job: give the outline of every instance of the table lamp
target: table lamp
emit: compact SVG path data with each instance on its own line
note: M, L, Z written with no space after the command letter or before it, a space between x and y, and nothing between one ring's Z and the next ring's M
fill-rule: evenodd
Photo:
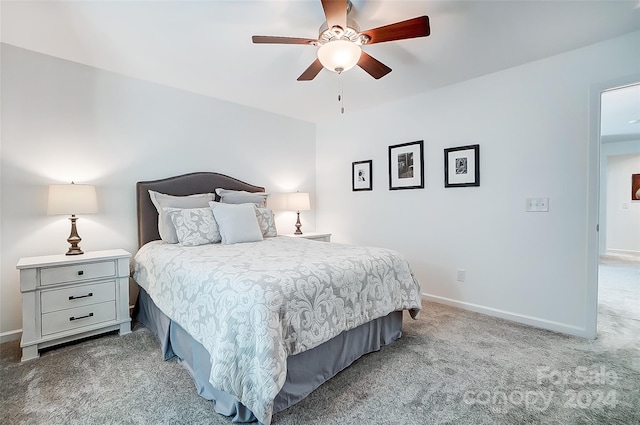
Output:
M71 246L65 255L75 255L84 254L78 245L81 239L77 232L76 223L77 219L76 214L97 213L97 199L95 186L83 184L72 184L57 184L49 186L48 210L48 214L62 214L71 215L71 234L67 240Z
M297 211L297 221L295 225L296 229L297 230L293 233L297 235L302 235L300 217L300 211L310 210L310 204L309 193L297 192L293 193L287 193L285 200L285 205L284 209L288 211Z

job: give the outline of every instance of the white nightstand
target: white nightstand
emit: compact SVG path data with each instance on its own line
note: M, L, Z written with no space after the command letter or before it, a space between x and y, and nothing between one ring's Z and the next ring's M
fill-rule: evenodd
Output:
M114 330L119 330L120 336L131 332L129 312L129 293L128 286L130 253L121 249L112 250L88 252L81 255L56 255L21 258L16 266L20 271L20 285L23 303L22 361L39 358L39 349Z
M299 238L303 238L312 240L326 242L330 242L331 233L322 233L308 232L306 233L301 234L303 235L289 234L284 234L283 236Z

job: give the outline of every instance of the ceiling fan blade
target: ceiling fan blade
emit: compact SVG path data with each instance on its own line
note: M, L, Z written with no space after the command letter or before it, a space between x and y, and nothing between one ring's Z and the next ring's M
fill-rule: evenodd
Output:
M319 40L304 38L289 37L271 36L260 36L254 35L252 38L253 43L260 44L264 43L269 44L293 44L314 45Z
M384 42L421 37L428 36L430 33L429 19L427 15L376 28L361 32L361 34L368 36L370 40L367 45Z
M300 81L309 81L314 79L321 70L322 70L323 66L317 58L300 76L297 80Z
M362 51L361 56L357 64L360 67L376 79L379 79L392 71L392 69L366 53L367 52Z
M330 29L335 26L339 26L345 31L347 27L347 0L322 0L322 4L327 21L328 27Z

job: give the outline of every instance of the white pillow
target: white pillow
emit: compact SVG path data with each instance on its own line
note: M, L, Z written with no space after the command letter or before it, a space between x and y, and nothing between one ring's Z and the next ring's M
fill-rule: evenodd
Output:
M167 212L175 228L179 245L186 246L195 246L221 242L221 237L218 226L214 218L212 209L209 207L204 208L183 209L175 208L163 208Z
M222 240L222 244L230 244L246 242L253 242L263 240L263 235L257 220L256 209L255 205L249 203L241 204L227 204L216 202L210 202L209 204L213 212L214 218L218 225Z
M212 193L198 194L187 196L175 196L149 190L149 194L152 202L158 211L158 228L161 239L169 243L178 243L178 240L175 228L167 213L162 209L166 208L197 208L208 207L208 202L214 200L215 195Z
M258 222L264 237L273 237L277 236L277 231L275 223L273 211L271 209L258 207L256 211Z
M252 203L259 207L263 207L266 205L266 201L270 193L260 192L253 192L229 190L225 189L218 188L214 190L220 198L220 202L229 204L233 204Z

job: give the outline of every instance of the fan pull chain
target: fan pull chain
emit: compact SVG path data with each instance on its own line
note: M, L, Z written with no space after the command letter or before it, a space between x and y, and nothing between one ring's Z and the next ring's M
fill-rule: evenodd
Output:
M344 104L344 97L342 80L341 73L338 73L338 80L339 84L338 91L338 101L340 105L340 109L342 115L345 111Z

